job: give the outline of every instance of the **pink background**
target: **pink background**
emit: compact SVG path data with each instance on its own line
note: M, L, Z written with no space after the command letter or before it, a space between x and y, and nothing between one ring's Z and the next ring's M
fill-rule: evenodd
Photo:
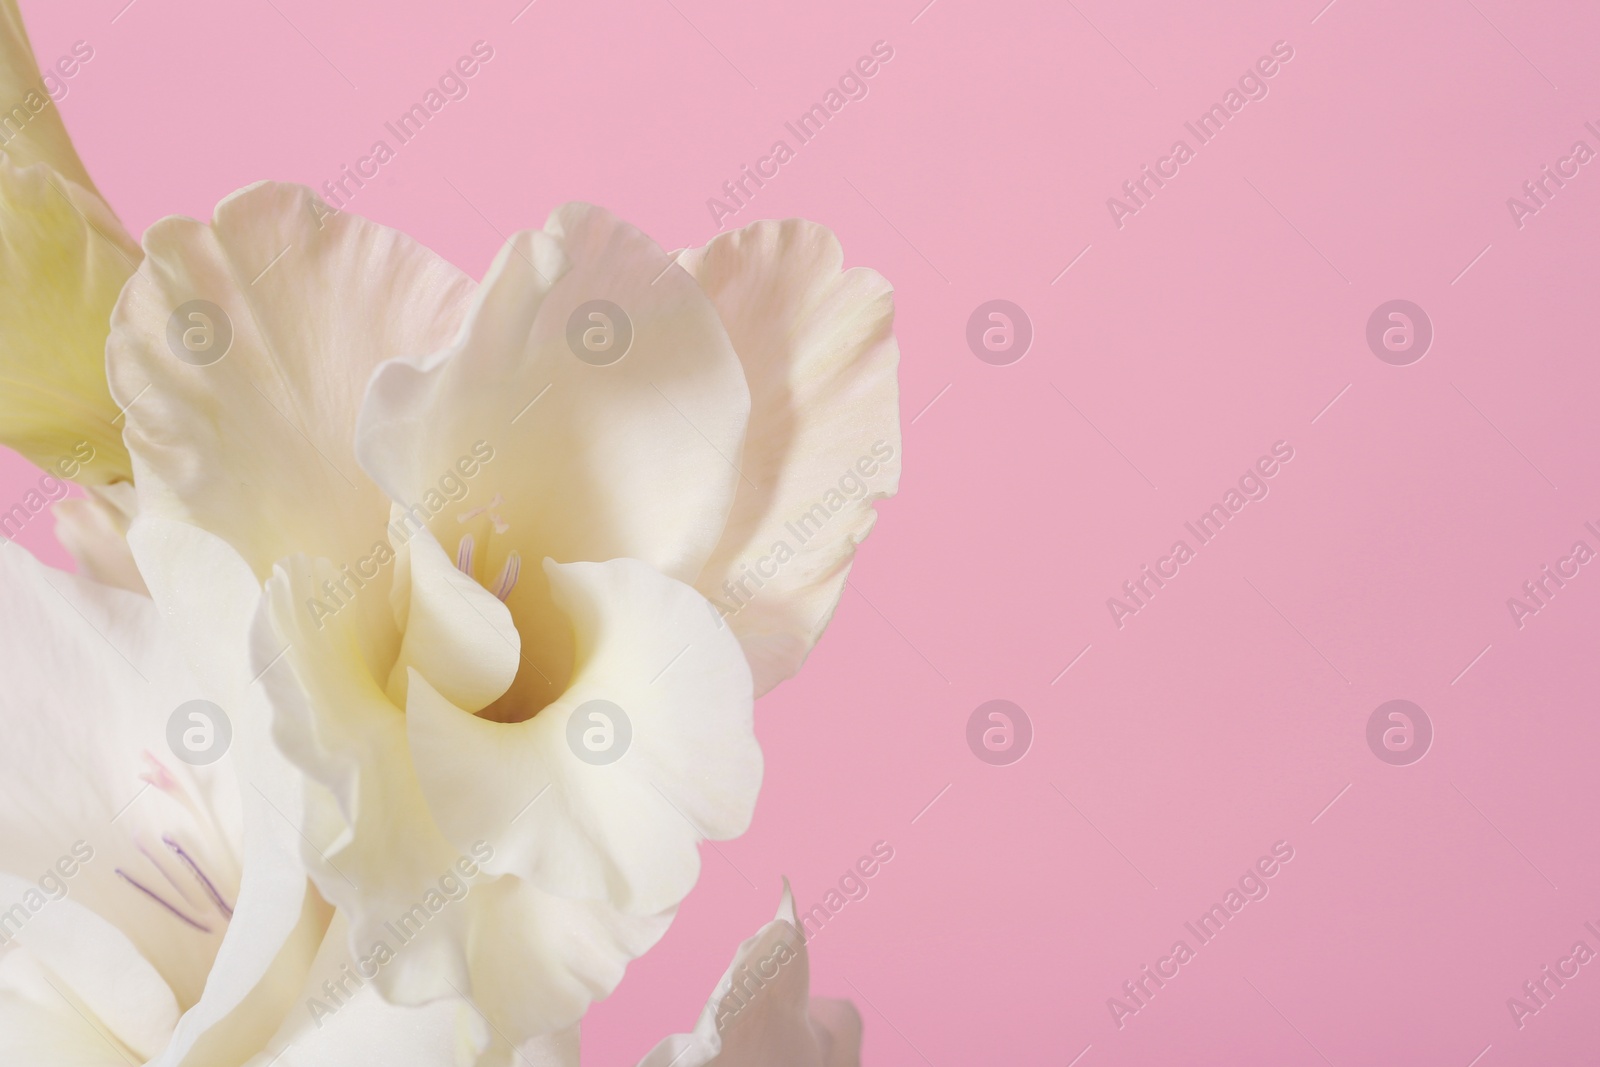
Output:
M502 238L572 198L603 203L675 248L716 232L705 202L880 39L895 58L733 221L804 214L837 230L851 262L874 265L897 285L906 459L903 486L862 553L835 622L805 670L757 708L769 773L754 829L705 853L705 875L669 936L588 1019L586 1063L632 1063L665 1033L688 1028L739 941L772 914L784 873L808 907L880 839L896 856L814 941L815 991L861 1005L869 1064L1444 1064L1580 1064L1600 1055L1600 961L1590 964L1519 1030L1505 1002L1600 923L1599 565L1590 565L1519 630L1505 602L1600 520L1594 309L1600 163L1590 164L1519 230L1505 201L1600 123L1600 17L1578 0L1265 3L1031 3L687 0L434 2L282 0L24 0L44 63L85 39L96 49L61 104L92 173L135 234L169 212L203 216L230 190L267 176L319 184L355 159L477 39L496 57L352 205L482 274ZM1279 439L1295 448L1264 501L1252 503L1119 631L1105 604ZM1105 204L1279 40L1295 50L1269 87L1119 231ZM1120 1030L1106 1004L1194 920L1280 839L1295 859ZM969 314L992 297L1020 303L1037 332L1027 357L1007 367L979 362L963 338ZM1425 359L1403 368L1378 361L1363 338L1373 308L1398 297L1423 306L1437 334ZM980 763L964 740L968 715L995 697L1017 701L1034 723L1032 751L1010 767ZM1410 767L1381 763L1364 739L1372 709L1395 697L1421 704L1437 731L1430 753ZM0 470L0 501L13 502L37 474L11 457ZM59 562L43 522L20 540Z

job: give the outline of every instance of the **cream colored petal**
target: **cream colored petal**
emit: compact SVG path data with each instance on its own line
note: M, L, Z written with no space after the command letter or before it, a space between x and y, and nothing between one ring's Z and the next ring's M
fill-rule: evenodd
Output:
M598 208L573 203L554 212L544 231L518 233L501 252L485 279L461 339L432 359L391 362L376 375L361 422L358 452L369 473L403 506L422 498L480 438L495 448L496 458L473 496L504 493L503 513L523 551L562 560L641 558L669 575L692 576L714 543L738 476L730 461L742 441L749 400L742 373L714 309L686 274L647 236ZM618 361L600 367L580 360L568 343L568 323L581 304L604 299L622 308L632 325L633 343Z
M70 1001L120 1043L146 1060L161 1050L169 1039L180 1012L176 998L162 977L118 927L68 897L41 906L8 940L27 950L46 969L59 996ZM38 885L13 875L0 873L0 901L23 901L29 892L38 893Z
M636 557L681 580L693 579L716 543L733 497L748 405L743 374L712 304L651 239L598 208L573 203L554 212L544 231L519 233L502 250L479 291L467 325L457 343L430 358L392 361L375 375L358 430L358 454L364 467L402 508L434 502L422 515L451 555L471 528L461 521L488 510L474 533L479 582L493 588L513 550L523 562L521 579L507 600L523 636L527 661L499 718L524 718L564 688L571 641L536 563L547 556L562 562ZM624 315L633 333L625 355L603 366L579 358L568 337L590 329L598 345L610 328L611 352L622 352ZM469 495L446 508L439 486L470 468ZM596 321L583 317L584 305L601 299L622 310Z
M281 749L306 772L303 854L321 893L348 917L350 950L364 956L380 941L400 947L392 925L401 924L416 906L425 907L405 942L403 959L385 968L375 983L393 1000L418 1005L470 987L466 910L456 907L436 915L426 908L425 898L463 857L436 829L411 765L404 714L391 702L363 658L359 622L352 611L314 619L304 606L334 571L329 563L293 556L278 566L268 583L253 638L258 662L267 663L281 647L281 663L261 676L276 713L275 735Z
M295 1000L331 917L328 905L310 888L300 859L303 780L271 742L269 712L249 658L250 623L262 592L245 562L221 540L197 528L145 515L136 520L128 538L161 613L185 655L196 695L211 699L228 709L234 730L233 746L224 762L237 768L242 806L243 874L234 908L235 918L216 955L199 1002L185 1013L167 1050L154 1067L232 1067L247 1060L277 1028Z
M0 106L8 110L0 113L0 151L20 168L41 162L92 193L95 189L72 145L51 94L52 84L61 85L59 73L48 83L40 71L15 0L0 0ZM83 60L85 46L91 59L94 48L84 41L74 44L74 59Z
M860 1067L863 1024L859 1011L851 1001L837 998L821 998L813 997L810 1002L809 1015L812 1030L817 1042L822 1067Z
M0 853L11 873L36 880L68 859L67 898L31 913L20 933L71 997L106 1029L161 1067L234 1067L248 1059L280 1022L329 921L325 904L310 896L298 856L297 805L281 793L287 767L269 744L261 711L224 696L230 671L162 626L163 618L194 618L194 604L164 598L172 569L186 570L195 582L182 590L215 612L201 629L244 643L244 619L260 594L250 573L225 545L199 531L146 520L134 529L158 602L40 566L20 548L0 546L0 723L10 741L0 752ZM167 749L166 722L180 702L199 697L216 699L232 713L233 749L212 768L187 768ZM232 923L169 852L168 838L184 847L232 907ZM84 938L106 940L112 925L129 947L85 964L73 962ZM146 972L160 976L171 1011L152 1006ZM209 931L202 932L154 901L133 883L154 891ZM0 893L0 913L12 907L14 885ZM59 1062L0 1056L0 1063ZM35 1005L43 1018L51 1010L48 999ZM0 1023L0 1050L11 1031ZM187 1009L173 1030L178 1007Z
M120 412L107 387L105 351L112 309L123 286L141 260L139 248L97 194L41 162L25 167L0 153L0 442L18 451L45 470L93 486L131 478L130 460L123 444Z
M405 1007L385 1002L370 978L373 958L366 954L351 954L348 925L342 915L337 916L297 998L284 1016L283 1025L250 1063L286 1067L345 1067L369 1063L392 1067L475 1067L479 1045L489 1043L488 1028L460 1000L443 1000L421 1007Z
M123 284L142 258L137 245L100 197L71 144L49 89L61 79L47 83L38 68L15 0L0 0L0 440L48 471L94 486L130 477L130 465L106 382L104 353L111 309Z
M156 1064L229 1067L243 1062L281 1018L286 973L295 992L321 932L316 916L302 915L307 883L295 851L281 840L298 834L264 797L275 790L262 718L231 702L235 747L212 767L186 767L168 748L166 724L181 701L218 695L191 667L153 600L42 567L18 547L0 548L0 718L11 743L0 751L0 850L10 871L47 890L65 885L69 898L35 908L26 888L7 883L0 895L0 913L18 898L30 912L18 935L97 1024ZM226 571L211 571L201 582L211 603L224 606L231 596ZM186 567L204 569L207 546L190 542L176 551ZM187 865L191 860L222 899L220 905ZM103 942L113 948L85 957L86 948ZM162 568L151 569L159 591Z
M399 568L408 577L402 588L405 593L403 637L400 654L389 677L388 694L395 704L404 707L408 672L414 669L424 676L456 706L475 713L506 692L517 672L521 640L506 605L461 571L425 528L404 546Z
M762 776L762 756L753 731L750 674L737 644L695 591L634 559L603 563L545 564L555 598L576 638L576 664L568 690L530 720L518 723L491 722L453 705L415 672L406 714L413 761L437 825L459 848L479 838L497 843L492 871L515 874L559 896L608 901L627 913L645 915L676 907L699 876L699 840L736 837L748 827Z
M407 715L394 705L363 662L358 622L350 612L314 619L303 604L333 571L327 563L292 557L277 568L267 587L255 637L258 661L265 664L282 647L281 665L262 674L278 714L278 742L310 775L305 799L307 859L321 891L348 916L350 951L369 957L381 941L394 952L372 981L392 1002L418 1006L443 998L469 996L508 1041L524 1042L574 1025L592 999L610 991L628 961L649 948L665 930L671 915L626 916L602 902L563 900L491 869L504 841L484 838L457 847L440 834L414 769L415 747L406 739ZM410 673L409 701L442 700L414 668ZM500 784L490 768L484 768L482 786Z
M574 1026L569 1029L514 1045L500 1040L479 1058L474 1067L581 1067L579 1026Z
M263 666L261 681L275 710L274 735L279 747L310 777L305 798L308 862L322 894L350 914L357 936L409 906L412 888L426 883L455 858L438 834L411 774L403 713L390 700L363 656L360 621L351 610L320 617L306 607L337 572L328 562L294 555L280 563L267 583L252 639L256 661Z
M74 900L122 930L187 1008L198 997L225 930L206 902L189 911L189 924L169 914L117 872L150 887L165 880L164 870L179 874L166 840L178 842L229 895L238 887L239 789L228 761L191 769L173 757L165 739L169 716L194 694L181 655L169 640L151 600L44 567L17 545L0 545L0 703L0 728L7 741L0 749L0 856L9 872L34 879L62 865L74 873L68 881ZM0 911L12 903L0 896Z
M139 593L149 593L127 542L127 533L137 510L136 494L132 482L117 482L110 485L91 488L87 497L63 500L54 507L56 537L77 562L79 573L103 584Z
M473 912L472 987L463 988L508 1040L523 1041L536 1036L550 1037L576 1025L594 1001L606 997L621 981L627 964L653 947L670 926L674 912L648 916L624 916L602 903L553 897L516 878L503 877L475 889L467 901Z
M717 986L692 1033L675 1035L664 1040L641 1062L640 1067L860 1067L861 1020L854 1006L844 1001L810 998L809 956L804 936L796 920L792 894L786 879L777 918L740 946L734 961Z
M25 949L15 948L0 956L0 1063L45 1067L124 1067L140 1061L138 1055L98 1021L92 1019L72 998L59 977L53 976L40 960Z
M755 674L758 696L796 672L829 621L843 590L855 549L875 524L874 502L893 495L898 487L901 448L891 286L876 272L860 267L842 271L843 251L831 231L814 223L795 219L762 222L722 236L681 258L715 304L744 367L751 394L750 426L740 462L744 472L725 533L695 585L720 608L745 648Z
M351 450L357 413L373 367L396 355L436 351L455 336L473 285L460 271L406 236L347 213L332 214L308 188L263 182L235 193L218 204L211 224L169 217L145 233L146 260L116 308L106 354L114 395L128 408L126 438L134 460L143 511L206 528L234 546L263 581L277 560L301 551L353 566L370 551L388 519L388 504L361 474Z
M206 994L198 1005L185 1014L170 1045L149 1067L234 1067L251 1061L298 1006L303 985L324 942L334 912L305 880L300 920L286 938L280 938L271 917L241 894L236 931L232 931L214 967ZM256 963L260 947L277 946L265 971Z
M180 651L199 688L223 704L237 704L251 691L255 676L251 666L249 642L253 618L261 596L261 587L247 562L220 537L191 525L145 513L137 516L129 526L127 537L130 551L171 635L171 643Z

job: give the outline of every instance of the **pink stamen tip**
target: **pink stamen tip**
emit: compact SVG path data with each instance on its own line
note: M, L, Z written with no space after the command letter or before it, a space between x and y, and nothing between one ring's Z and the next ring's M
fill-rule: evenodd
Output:
M142 753L148 767L140 774L140 779L160 790L171 795L177 795L181 788L177 780L163 763L147 750Z
M502 494L496 494L490 501L483 505L458 514L458 523L464 523L486 513L492 513L494 509L501 507L504 503Z

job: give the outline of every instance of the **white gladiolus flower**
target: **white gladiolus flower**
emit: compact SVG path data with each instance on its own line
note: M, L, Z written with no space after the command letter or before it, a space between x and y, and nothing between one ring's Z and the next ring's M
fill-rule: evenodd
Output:
M298 834L285 817L296 805L295 775L267 741L265 715L242 710L231 717L232 745L219 760L200 766L179 758L219 743L229 728L206 710L194 721L182 716L177 749L168 728L174 712L209 687L183 658L149 598L45 568L17 546L0 546L0 715L7 739L0 757L0 1063L46 1067L238 1067L277 1060L288 1067L343 1067L368 1055L408 1067L468 1067L493 1036L459 1003L404 1009L386 1004L372 988L357 991L319 1027L302 1006L347 956L341 920L313 889L297 856Z
M403 234L333 210L302 187L262 182L224 199L210 224L171 217L134 242L83 170L38 69L14 0L0 3L0 442L90 492L57 507L58 533L82 573L62 575L0 540L0 797L0 1062L55 1067L148 1064L170 1067L502 1067L576 1064L578 1020L665 931L699 874L699 841L735 837L749 826L763 771L752 701L798 670L836 609L854 553L900 473L891 289L872 270L846 270L834 235L804 220L759 223L674 256L598 207L572 203L506 243L481 286ZM673 1065L856 1067L861 1026L852 1008L808 999L807 960L786 888L781 916L745 945L696 1032L666 1041ZM733 975L774 951L786 957L757 999L741 1000ZM215 760L189 758L222 730L228 749Z
M751 721L752 697L796 670L833 612L855 547L898 478L897 359L888 286L870 270L841 271L839 245L824 228L798 221L758 224L677 258L599 209L572 204L507 243L481 287L405 236L328 208L301 187L260 184L224 200L210 224L168 219L145 234L146 259L117 306L107 354L113 393L125 406L140 512L129 538L157 603L183 603L194 632L230 633L234 606L202 594L223 576L248 571L262 588L248 670L271 698L278 744L308 778L302 829L316 886L348 918L351 955L366 958L454 861L485 845L488 882L432 917L373 980L402 1005L466 997L496 1033L517 1042L569 1028L662 933L699 874L698 841L736 836L747 827L762 773ZM204 312L200 359L174 347L173 315Z

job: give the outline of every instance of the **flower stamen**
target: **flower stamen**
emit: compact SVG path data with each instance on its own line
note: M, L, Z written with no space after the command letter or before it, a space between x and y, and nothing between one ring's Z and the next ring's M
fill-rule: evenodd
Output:
M135 841L135 848L161 875L171 889L175 891L180 899L181 904L192 910L203 906L190 889L180 882L162 860L141 841Z
M496 533L503 534L509 531L510 527L501 517L497 509L504 505L503 495L496 493L487 504L469 510L458 515L458 523L465 523L483 514L488 514L492 522Z
M211 928L204 925L187 915L157 893L134 878L121 868L117 868L114 872L126 882L158 904L178 919L193 928L208 934L212 932Z
M169 769L146 749L143 754L147 767L139 776L141 780L167 794L181 799L182 788Z
M163 842L174 853L189 872L201 885L212 902L227 920L231 920L234 913L232 906L228 904L214 884L197 863L178 843L169 836L163 836Z
M508 554L502 569L494 591L496 596L500 601L504 602L516 586L520 573L521 561L519 552L513 551Z

